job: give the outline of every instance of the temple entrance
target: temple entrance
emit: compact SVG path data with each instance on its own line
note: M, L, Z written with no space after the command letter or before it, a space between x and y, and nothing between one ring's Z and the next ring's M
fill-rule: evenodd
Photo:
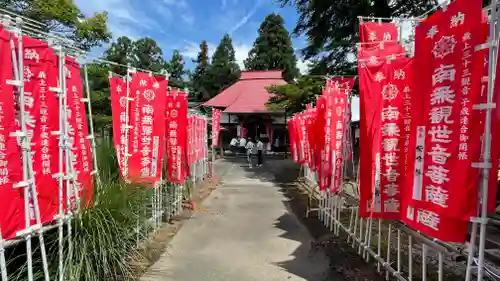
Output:
M253 115L249 115L244 117L243 118L243 128L245 128L247 133L246 135L254 140L258 139L256 138L262 139L263 136L266 135L266 123L265 123L267 119L265 116Z

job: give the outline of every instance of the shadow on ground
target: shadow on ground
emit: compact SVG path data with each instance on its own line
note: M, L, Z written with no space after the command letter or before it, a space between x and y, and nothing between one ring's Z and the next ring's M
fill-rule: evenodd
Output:
M366 263L358 254L356 249L352 248L352 244L347 242L347 235L341 232L341 236L334 236L317 217L317 213L311 213L309 218L305 217L307 206L307 195L297 188L296 181L299 175L300 167L291 160L275 157L266 159L262 167L249 168L245 157L226 159L226 160L242 167L255 178L275 183L278 187L280 192L287 198L283 203L289 212L278 219L275 224L276 227L285 231L280 237L297 241L301 243L292 255L294 259L287 261L276 263L276 265L291 273L308 280L325 280L381 281L386 279L376 271L375 265ZM307 276L311 272L304 271L300 265L305 260L322 258L321 251L329 258L330 270L326 271L326 276ZM294 234L297 226L293 221L292 216L297 216L311 234L313 241L301 241Z

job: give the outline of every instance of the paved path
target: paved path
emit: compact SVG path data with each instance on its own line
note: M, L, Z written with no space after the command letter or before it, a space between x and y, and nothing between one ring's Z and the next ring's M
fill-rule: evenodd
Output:
M152 266L141 280L146 281L277 281L285 280L294 281L302 280L317 281L327 280L328 260L321 252L312 253L310 249L312 239L307 230L286 206L286 198L279 190L279 186L271 182L273 169L284 168L278 161L270 161L269 166L251 170L242 167L244 161L239 163L229 164L229 168L222 180L223 184L206 199L200 211L196 212L193 218L187 221L172 241L167 251L156 264Z

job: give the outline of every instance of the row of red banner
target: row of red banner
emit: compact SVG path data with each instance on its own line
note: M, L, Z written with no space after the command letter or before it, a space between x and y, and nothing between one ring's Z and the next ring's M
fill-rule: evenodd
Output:
M74 205L77 197L81 199L82 205L87 205L93 195L92 164L92 157L85 106L83 98L83 90L79 64L72 58L66 58L64 67L67 105L65 109L53 89L58 87L59 66L58 57L46 42L23 36L24 90L24 118L31 151L31 161L38 201L38 209L42 224L52 222L58 211L59 204L63 204L66 210L67 202ZM26 189L14 187L23 180L23 163L20 145L20 140L10 134L21 130L21 114L16 87L6 82L14 79L13 68L13 51L18 54L16 37L0 27L0 194L0 225L2 237L7 240L16 236L16 232L26 228L26 217L31 225L37 223L35 217L36 207L29 193L29 207L26 211L24 200ZM71 193L73 188L60 187L57 175L62 173L75 175L74 188L78 194L66 194L69 189ZM65 131L60 126L65 123L68 136L66 155L60 149L58 133ZM64 189L63 202L59 202L58 197L59 187ZM60 119L63 109L67 118L64 123ZM12 51L11 46L17 47Z
M360 100L359 165L360 215L366 217L401 220L413 228L443 241L465 242L468 224L473 217L478 216L481 165L484 155L482 144L485 126L485 110L475 110L472 106L487 103L488 73L488 49L474 51L486 42L488 27L482 11L481 1L456 0L445 9L437 12L420 23L416 28L415 57L407 58L405 48L397 42L398 28L394 23L372 22L361 22L360 27L361 43L358 54L358 65ZM331 84L341 84L340 79L330 79L326 85L324 94L317 100L316 108L308 107L304 113L297 114L289 123L291 150L296 161L309 166L318 172L320 189L337 192L341 189L343 160L348 152L344 145L349 121L346 105L350 86L336 87ZM488 211L494 211L497 189L496 183L499 152L498 136L499 132L500 110L495 110L492 120L492 138L490 180L488 188Z
M153 183L161 180L162 160L165 154L167 167L167 181L175 183L184 183L185 177L189 175L189 166L194 163L205 158L208 152L206 146L207 120L196 115L188 116L188 95L182 91L174 89L168 91L168 80L163 76L155 76L148 73L133 72L130 79L112 76L109 78L112 104L112 110L114 143L123 177L131 182L148 183Z

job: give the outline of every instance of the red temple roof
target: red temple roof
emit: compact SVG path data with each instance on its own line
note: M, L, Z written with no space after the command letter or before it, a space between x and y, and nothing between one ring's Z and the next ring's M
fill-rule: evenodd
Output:
M265 106L271 96L265 88L274 85L281 85L288 84L282 78L282 70L273 70L271 71L242 71L240 79L234 84L203 104L203 106L218 107L225 107L224 113L259 113L270 112Z

